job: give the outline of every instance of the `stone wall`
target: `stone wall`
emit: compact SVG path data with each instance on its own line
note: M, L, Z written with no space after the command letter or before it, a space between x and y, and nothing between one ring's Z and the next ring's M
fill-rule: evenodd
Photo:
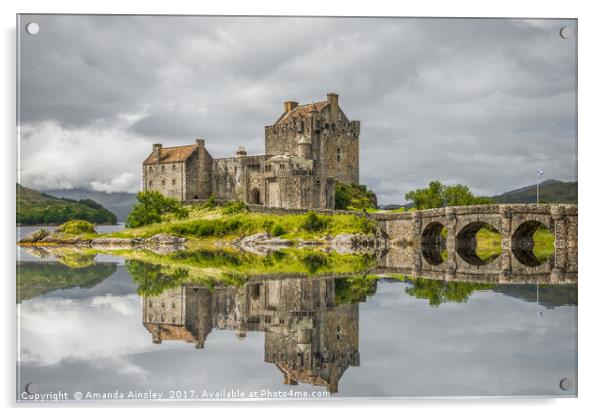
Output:
M145 191L150 190L155 190L160 192L164 195L179 200L184 200L188 198L185 192L187 177L186 172L187 170L185 162L176 162L172 163L167 163L143 165L144 175L143 174L144 182L143 187Z

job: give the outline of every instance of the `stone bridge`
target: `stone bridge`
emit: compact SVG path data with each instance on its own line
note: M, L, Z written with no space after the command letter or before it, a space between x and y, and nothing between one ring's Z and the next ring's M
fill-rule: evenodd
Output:
M452 280L460 277L468 281L472 275L502 276L502 280L512 281L512 275L525 279L549 276L551 280L559 282L576 280L578 266L577 253L578 210L576 205L560 204L501 204L448 207L396 214L370 214L371 218L377 221L381 230L391 242L393 253L386 257L382 266L391 269L405 270L410 274L418 276L422 274ZM501 234L501 254L493 259L483 260L476 253L476 233L484 227L492 227ZM533 252L533 235L542 224L554 234L554 253L546 260L540 261ZM400 251L399 247L407 247Z

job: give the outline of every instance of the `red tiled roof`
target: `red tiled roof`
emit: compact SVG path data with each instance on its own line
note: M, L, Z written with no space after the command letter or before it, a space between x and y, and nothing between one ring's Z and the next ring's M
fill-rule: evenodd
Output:
M318 375L314 374L308 369L300 370L291 368L289 365L281 363L276 363L277 368L284 374L290 378L298 382L321 386L329 386L329 382Z
M284 113L276 122L275 124L283 124L289 121L290 117L308 117L310 111L315 107L315 110L319 112L321 111L329 105L328 101L321 101L314 103L301 105L288 112Z
M184 145L186 146L167 147L161 148L161 158L160 163L164 163L181 162L186 161L194 152L197 148L197 145ZM143 164L148 164L157 163L156 150L153 151L147 158Z
M145 322L144 326L151 334L155 334L160 331L161 340L179 340L184 341L188 343L192 343L196 341L194 337L185 327L181 325L165 324L158 324Z

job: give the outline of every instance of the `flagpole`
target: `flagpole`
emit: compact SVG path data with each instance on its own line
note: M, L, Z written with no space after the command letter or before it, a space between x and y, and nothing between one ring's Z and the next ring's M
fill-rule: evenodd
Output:
M536 174L537 174L536 189L536 203L539 204L539 187L540 177L544 175L544 173L545 173L543 169L538 168Z

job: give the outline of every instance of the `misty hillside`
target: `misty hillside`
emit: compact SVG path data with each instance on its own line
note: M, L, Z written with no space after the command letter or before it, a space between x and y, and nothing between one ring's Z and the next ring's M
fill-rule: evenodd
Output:
M540 183L540 202L549 203L568 203L577 204L578 196L578 186L577 182L564 182L551 179ZM536 202L536 185L532 185L506 192L500 195L492 197L496 203L532 203Z
M106 209L103 205L88 197L83 197L78 199L72 198L65 199L44 193L16 184L16 220L17 224L25 225L44 224L59 224L70 220L77 219L89 221L96 224L115 224L117 219L111 211Z
M135 203L136 198L136 194L121 192L110 193L76 188L78 189L62 190L48 190L44 192L52 196L61 197L79 200L80 199L93 199L115 214L119 222L124 222Z

